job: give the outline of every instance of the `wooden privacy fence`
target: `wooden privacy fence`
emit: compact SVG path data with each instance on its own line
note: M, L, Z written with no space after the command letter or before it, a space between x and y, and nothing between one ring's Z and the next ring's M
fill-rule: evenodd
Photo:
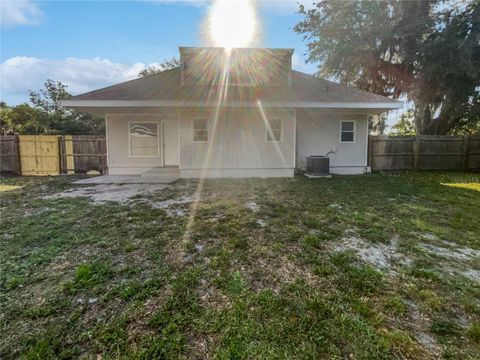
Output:
M10 172L23 175L32 175L36 176L81 173L93 170L103 173L107 170L106 155L106 144L105 137L99 136L67 135L63 136L51 135L10 135L6 136L0 136L0 172Z
M59 141L60 147L60 163L64 173L86 172L91 170L95 170L103 173L107 170L106 147L106 141L105 137L82 135L74 135L72 136L62 136Z
M369 136L369 155L368 162L372 170L448 170L471 171L480 171L480 135L450 136L423 135L419 136Z
M20 167L19 144L18 135L5 135L0 137L0 171L5 172L20 173Z
M58 136L46 135L5 135L0 137L0 171L26 175L51 175L81 173L94 170L105 173L107 169L105 136L72 135ZM460 136L369 136L369 151L368 162L372 170L445 170L480 171L480 135Z

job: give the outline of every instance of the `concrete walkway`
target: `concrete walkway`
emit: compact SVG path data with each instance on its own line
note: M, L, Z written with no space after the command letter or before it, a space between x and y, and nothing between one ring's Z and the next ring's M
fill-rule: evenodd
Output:
M168 184L176 181L179 177L165 177L167 176L157 177L150 176L148 177L144 177L140 175L105 175L89 178L73 181L72 184L84 185L99 184Z

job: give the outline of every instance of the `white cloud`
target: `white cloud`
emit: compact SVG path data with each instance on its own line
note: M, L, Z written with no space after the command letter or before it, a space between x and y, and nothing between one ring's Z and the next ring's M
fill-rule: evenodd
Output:
M128 80L136 78L139 72L146 67L152 65L156 65L155 63L149 64L138 63L130 64L112 62L111 60L99 58L88 59L74 58L73 57L59 60L55 60L32 57L19 56L6 59L0 66L0 76L2 79L2 88L1 99L10 103L14 98L17 103L24 96L22 101L28 101L28 90L39 90L47 79L51 79L60 81L68 86L68 91L73 94L78 94Z
M0 0L0 25L6 27L10 27L20 25L34 25L38 24L43 16L43 13L36 3L31 0Z

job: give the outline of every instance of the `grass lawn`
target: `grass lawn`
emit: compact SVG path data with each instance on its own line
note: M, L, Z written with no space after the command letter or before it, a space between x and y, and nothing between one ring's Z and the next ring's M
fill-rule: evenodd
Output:
M480 347L480 175L447 173L406 173L311 180L300 177L292 179L210 180L204 182L199 203L188 203L199 183L181 180L160 191L132 198L130 202L95 203L86 197L66 198L49 196L72 188L71 177L1 179L0 358L38 359L59 358L300 358L323 359L479 359Z

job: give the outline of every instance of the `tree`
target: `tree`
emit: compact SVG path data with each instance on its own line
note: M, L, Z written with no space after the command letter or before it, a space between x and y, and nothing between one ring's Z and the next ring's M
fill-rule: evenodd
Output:
M386 121L387 117L385 113L378 115L373 115L369 116L368 124L369 126L369 132L370 134L383 135L385 131L386 125Z
M475 128L480 119L480 93L474 89L480 82L480 1L472 0L453 4L442 0L420 1L341 1L325 0L316 2L313 9L307 10L300 5L299 13L305 17L293 29L308 41L308 61L319 64L318 75L339 80L343 83L357 86L365 90L396 98L403 95L414 103L416 132L423 134L446 134L460 128Z
M143 77L152 75L160 73L164 71L179 67L180 66L180 62L181 61L174 57L173 58L169 60L165 60L156 66L154 65L151 66L146 68L139 72L138 76Z
M10 107L8 107L6 103L2 101L1 103L0 101L0 131L1 135L6 135L13 134L15 133L12 118L12 112Z
M6 103L2 102L0 104L0 131L2 135L13 134L39 134L44 133L44 129L40 124L39 119L41 116L38 111L27 104L21 104L14 107L9 107Z
M72 135L105 134L104 120L91 115L65 109L61 105L61 100L67 99L71 96L67 91L67 86L58 81L48 80L44 83L44 88L38 92L30 91L30 100L33 106L26 104L10 107L5 102L0 103L0 131L4 134L68 134Z
M415 135L416 133L414 119L414 110L409 110L402 114L400 120L392 126L392 130L389 135L396 136L402 136Z
M72 97L67 91L67 86L58 81L54 81L49 79L44 83L44 88L38 92L30 91L30 100L34 107L39 113L39 122L43 127L43 133L50 134L72 134L70 135L80 134L84 135L91 134L103 134L105 130L104 124L104 120L85 113L79 113L75 111L66 109L61 105L61 101Z
M29 90L30 101L39 113L39 122L44 128L44 132L48 134L60 124L63 122L68 112L61 105L61 100L67 99L72 96L66 91L67 86L58 81L54 81L48 78L44 84L44 88L37 92Z

